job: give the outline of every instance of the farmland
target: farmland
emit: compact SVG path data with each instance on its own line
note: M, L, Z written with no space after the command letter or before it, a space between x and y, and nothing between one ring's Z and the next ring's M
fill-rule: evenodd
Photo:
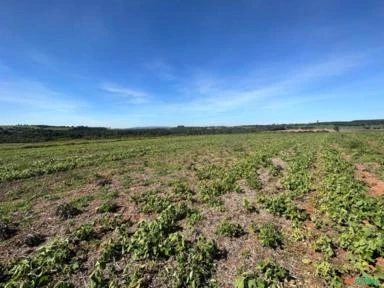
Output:
M384 132L378 131L360 132L308 133L265 132L249 134L197 136L171 136L140 139L71 140L66 141L0 145L0 287L286 287L383 287L384 277Z

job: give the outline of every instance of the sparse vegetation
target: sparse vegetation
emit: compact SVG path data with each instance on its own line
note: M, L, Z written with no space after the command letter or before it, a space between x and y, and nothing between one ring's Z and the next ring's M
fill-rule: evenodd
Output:
M63 203L65 204L60 204L56 209L56 216L57 216L63 220L73 218L81 213L81 211L72 205L68 203Z
M384 284L382 273L384 254L384 192L377 183L384 180L382 169L384 162L384 134L380 131L343 133L343 125L337 125L342 129L337 133L274 133L154 138L93 141L87 140L21 144L0 144L0 287L231 287L307 287L310 283L317 287L344 287L346 280L370 287L379 287Z

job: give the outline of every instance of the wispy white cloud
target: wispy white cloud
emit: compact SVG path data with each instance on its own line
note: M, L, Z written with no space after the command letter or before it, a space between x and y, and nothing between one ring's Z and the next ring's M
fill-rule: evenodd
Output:
M138 90L132 89L118 85L110 83L104 83L101 85L101 89L106 92L124 99L127 102L133 104L141 104L149 102L150 96L148 93Z
M293 69L287 69L284 71L280 71L274 76L275 80L260 84L258 83L257 79L249 79L248 83L234 79L221 79L204 73L193 77L192 81L186 81L181 84L180 92L186 95L185 101L166 105L166 109L176 110L205 111L221 112L242 107L246 107L253 106L261 108L283 107L289 105L312 102L319 100L319 95L313 96L309 93L304 93L307 88L320 81L343 75L365 63L365 55L356 54L347 56L334 58L311 64L307 64Z
M162 59L157 59L146 63L144 63L144 67L152 73L153 75L162 80L168 80L168 81L177 79L174 69L171 65L164 60Z
M24 108L35 109L48 110L60 112L72 112L78 109L82 104L78 101L72 100L71 101L67 95L52 90L42 83L37 81L19 80L2 80L0 83L0 103L15 104Z

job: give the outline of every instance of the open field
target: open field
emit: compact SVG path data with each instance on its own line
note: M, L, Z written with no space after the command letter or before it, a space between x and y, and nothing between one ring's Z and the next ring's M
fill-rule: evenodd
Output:
M257 287L384 287L384 132L374 132L326 133L266 133L202 136L174 136L142 139L47 142L31 144L0 144L0 287Z

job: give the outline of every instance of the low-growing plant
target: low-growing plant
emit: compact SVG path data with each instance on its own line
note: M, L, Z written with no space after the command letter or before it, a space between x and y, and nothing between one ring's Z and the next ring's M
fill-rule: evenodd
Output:
M186 220L189 225L192 226L193 226L200 221L204 219L204 216L196 209L190 209L188 212Z
M119 260L123 254L125 250L125 243L124 243L126 239L122 239L120 238L118 239L109 239L107 243L102 247L99 257L96 263L96 268L100 267L100 268L104 269L105 268L107 263L111 262L113 260Z
M97 218L94 222L94 226L99 226L99 230L101 230L101 232L106 232L115 230L117 228L126 226L130 226L134 223L129 219L123 219L121 214L103 214L101 217Z
M243 206L248 213L252 213L257 212L257 209L255 205L248 200L249 199L244 198L243 201Z
M175 222L186 217L187 207L183 206L184 205L176 206L171 205L161 213L160 217L153 221L143 221L138 224L137 230L130 240L128 250L130 252L138 259L148 259L167 258L173 254L185 244L181 234L175 232L178 228Z
M176 180L172 182L171 183L172 190L174 194L182 199L191 199L194 193L189 187L187 183L183 181L179 180Z
M139 206L141 211L145 213L152 213L154 212L159 213L166 209L171 203L171 202L170 198L163 196L161 196L159 192L155 190L151 190L143 193L132 196L133 201Z
M278 288L282 287L283 282L290 278L289 271L277 263L271 260L267 259L258 263L256 267L255 271L244 272L236 279L235 284L235 288L268 288L266 287L274 288Z
M339 273L332 265L332 264L327 261L322 260L324 261L317 262L315 266L316 270L316 274L322 278L326 283L328 288L329 287L343 287L342 281L341 280L339 276L338 277Z
M81 213L81 211L72 205L68 203L63 203L65 204L59 204L61 205L57 206L55 214L60 218L63 220L73 218Z
M111 200L115 199L119 196L119 192L116 190L112 190L107 187L101 187L99 192L97 194L97 198L103 200Z
M159 191L154 190L150 190L143 193L132 196L133 201L139 206L141 211L145 213L152 213L154 212L159 213L161 212L171 204L171 201L169 197L163 196L160 195Z
M216 231L218 235L229 237L239 237L243 235L245 233L243 228L242 228L240 224L236 223L229 222L228 220L223 220L218 226Z
M127 188L128 187L133 183L133 179L128 175L124 175L122 180L122 184Z
M300 241L307 239L307 236L308 232L302 227L293 226L289 234L289 238L295 242Z
M380 284L383 279L384 281L384 276L381 272L381 275L377 276L366 274L368 273L364 273L354 281L354 284L359 285L365 285L369 287L380 287Z
M61 281L57 282L54 286L54 288L75 288L75 285L73 283L66 281Z
M245 178L249 187L257 191L259 191L262 187L262 183L258 174L256 170L250 170L246 172Z
M305 221L308 217L308 215L305 210L298 207L295 204L287 195L283 194L278 196L272 197L260 197L258 201L261 205L263 207L268 211L277 216L284 216L286 219L294 221L299 222Z
M276 248L282 245L283 240L283 236L279 229L281 229L279 227L271 223L266 223L261 226L258 233L258 238L260 242L263 246L267 246L272 248Z
M99 213L106 213L108 212L113 213L118 211L119 207L116 203L112 202L105 202L107 203L103 203L101 206L97 207L96 212Z
M42 287L54 280L53 275L59 271L62 273L69 273L78 270L80 266L75 256L76 254L74 250L70 245L68 239L57 239L37 250L33 255L18 261L12 265L8 272L9 278L5 287ZM24 286L27 282L29 286Z
M333 249L333 244L330 238L326 235L322 235L316 239L313 243L312 246L315 251L318 252L324 253L325 255L329 257L333 257L335 254L334 247Z
M251 254L250 250L246 249L246 250L241 251L241 256L248 259L249 257L250 259Z
M177 267L172 276L173 287L211 287L207 285L214 268L214 260L218 257L219 249L214 241L208 240L203 237L199 237L194 243L188 244L177 254Z
M74 231L73 236L75 240L84 241L88 241L97 238L97 234L94 228L91 224L85 224L81 226L76 230Z
M87 196L82 196L78 197L71 201L71 205L72 204L79 207L85 207L89 206L90 202L95 199L94 198L94 197L90 195L85 195Z

